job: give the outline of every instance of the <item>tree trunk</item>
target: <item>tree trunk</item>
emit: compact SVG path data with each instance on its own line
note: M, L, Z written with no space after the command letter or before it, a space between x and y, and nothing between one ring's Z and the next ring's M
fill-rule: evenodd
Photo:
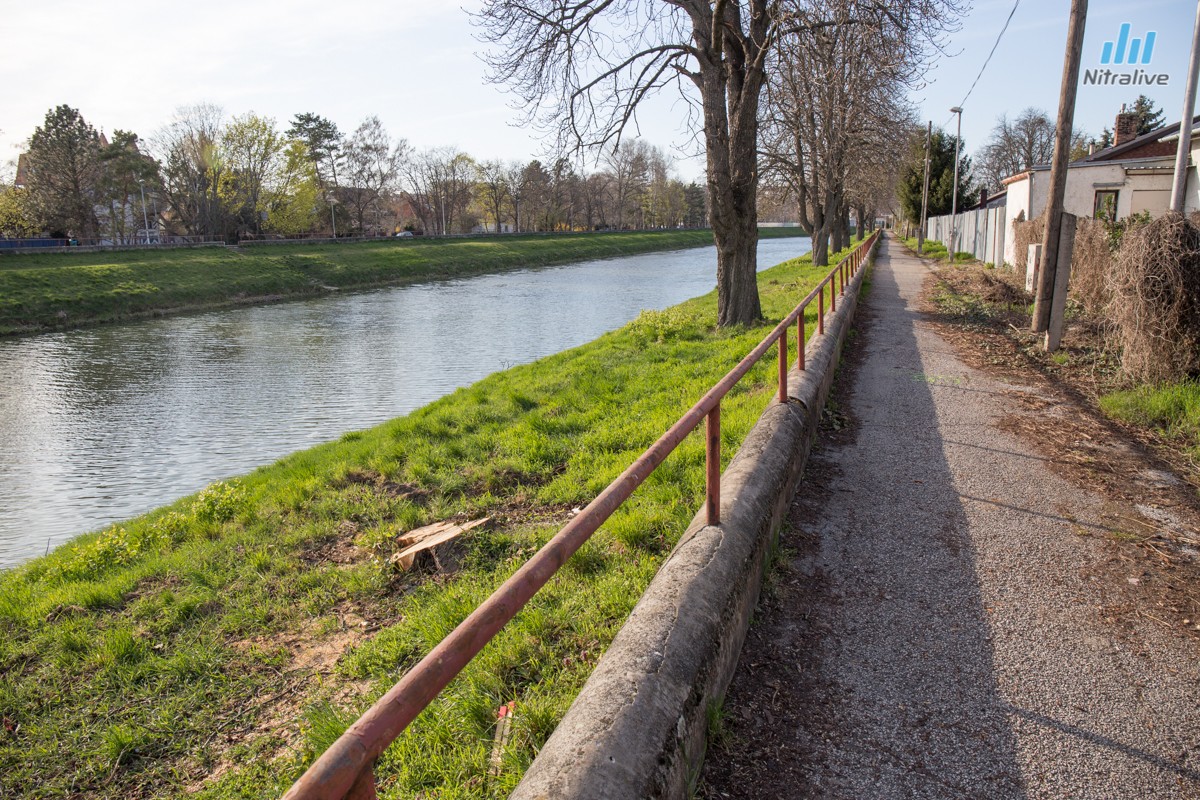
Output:
M696 81L702 98L711 220L717 252L718 327L761 322L762 315L757 283L757 264L758 108L764 75L757 44L766 40L767 15L763 6L753 2L749 37L743 39L737 4L723 5L726 26L713 25L710 17L703 13L693 14L699 65Z
M848 212L847 207L844 201L840 199L835 206L835 217L833 221L834 239L834 247L836 251L843 251L849 246L850 240L848 222Z
M829 250L829 232L827 228L823 226L816 231L812 241L812 263L816 266L828 266Z

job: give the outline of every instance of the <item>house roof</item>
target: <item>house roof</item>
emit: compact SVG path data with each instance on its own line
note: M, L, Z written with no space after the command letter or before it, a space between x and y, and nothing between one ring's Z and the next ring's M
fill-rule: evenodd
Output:
M1181 123L1177 122L1170 125L1161 127L1116 146L1110 147L1087 156L1074 163L1090 163L1122 160L1121 156L1138 150L1148 144L1155 143L1168 138L1173 138L1179 134ZM1193 118L1193 132L1200 123L1200 115Z
M1031 176L1033 169L1044 169L1049 167L1036 167L1032 169L1017 173L1002 180L1001 185L1006 187L1011 184L1025 179Z
M1122 144L1104 149L1070 163L1069 168L1084 166L1097 166L1116 163L1131 165L1144 164L1149 167L1153 162L1160 162L1174 155L1145 155L1142 149L1149 145L1178 138L1181 125L1177 122L1171 125L1158 128ZM1007 186L1030 177L1035 172L1047 171L1052 168L1049 164L1039 164L1001 180L1001 185ZM1193 133L1200 127L1200 114L1193 118Z

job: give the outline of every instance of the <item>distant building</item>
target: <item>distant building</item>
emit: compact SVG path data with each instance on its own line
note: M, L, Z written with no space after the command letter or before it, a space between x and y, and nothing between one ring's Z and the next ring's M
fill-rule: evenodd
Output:
M28 159L27 154L21 153L18 157L16 174L14 184L16 188L26 188L28 181Z
M1114 145L1071 163L1067 172L1064 211L1082 217L1121 219L1143 212L1156 216L1168 210L1174 171L1174 163L1181 125L1177 123L1137 136L1137 116L1123 111L1116 119ZM1025 220L1037 218L1044 213L1050 189L1050 165L1039 165L1004 180L1006 215L1004 262L1014 263L1016 241L1013 225L1022 212ZM1200 210L1200 180L1196 168L1200 155L1200 138L1195 134L1200 127L1200 115L1192 119L1193 133L1184 206L1185 214Z

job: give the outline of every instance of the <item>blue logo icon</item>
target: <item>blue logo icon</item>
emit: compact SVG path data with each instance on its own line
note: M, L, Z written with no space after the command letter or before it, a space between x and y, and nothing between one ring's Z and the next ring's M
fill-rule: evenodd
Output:
M1148 65L1151 60L1157 32L1150 31L1145 34L1143 47L1143 39L1134 38L1130 41L1131 23L1122 23L1116 42L1108 41L1103 44L1100 64L1137 64Z

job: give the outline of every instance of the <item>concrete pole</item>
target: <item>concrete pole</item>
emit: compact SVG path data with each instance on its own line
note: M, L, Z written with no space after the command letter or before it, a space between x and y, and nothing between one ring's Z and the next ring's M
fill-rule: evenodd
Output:
M1056 276L1049 323L1044 342L1045 349L1049 352L1056 352L1060 347L1065 324L1065 310L1070 274L1069 267L1073 253L1073 246L1076 229L1076 216L1065 212L1062 216L1058 253L1059 262L1067 267L1059 271Z
M920 219L920 228L918 232L918 252L923 254L923 249L927 219L930 168L931 136L932 123L930 120L927 125L927 134L925 142L924 176L923 183L922 207Z
M950 234L948 246L948 261L952 263L955 255L955 243L957 228L957 198L959 159L959 153L961 141L961 121L962 107L955 107L950 110L957 115L957 126L955 150L952 196L952 211L950 223Z
M1200 75L1200 2L1197 2L1197 16L1195 22L1188 77L1186 84L1184 107L1181 117L1179 141L1176 156L1173 185L1170 206L1171 210L1183 213L1187 186L1188 162L1190 151L1192 123L1197 92L1197 82Z
M1072 0L1055 136L1055 144L1050 179L1051 185L1045 216L1045 229L1041 268L1036 289L1035 307L1031 324L1032 331L1040 333L1048 330L1052 296L1054 291L1064 198L1071 144L1071 136L1087 10L1087 0Z

